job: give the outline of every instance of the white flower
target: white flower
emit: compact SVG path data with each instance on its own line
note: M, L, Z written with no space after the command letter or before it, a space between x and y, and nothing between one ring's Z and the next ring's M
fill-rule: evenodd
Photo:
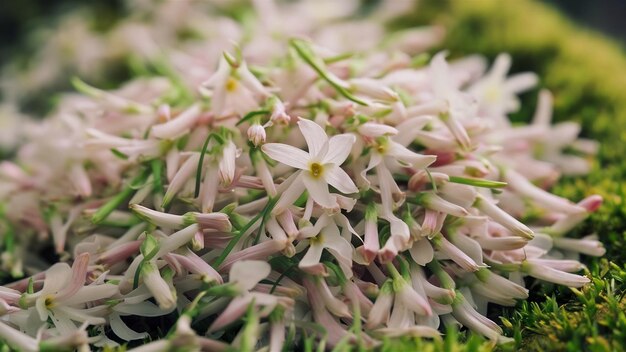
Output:
M27 306L34 305L39 318L42 322L47 321L49 317L53 318L56 327L63 333L70 333L76 327L73 321L96 325L103 324L107 321L99 316L106 308L102 306L98 308L86 308L85 303L112 297L118 292L118 286L111 284L93 284L84 286L89 262L89 253L83 253L77 257L71 269L65 262L56 264L46 271L43 288L39 291L25 296L21 303Z
M516 95L533 87L537 84L538 80L536 74L528 72L517 74L507 78L506 75L511 65L511 56L505 53L501 53L496 59L489 73L469 88L469 92L477 98L480 108L488 117L493 118L499 123L504 123L504 127L510 125L506 116L507 114L518 110L520 103Z
M299 119L298 124L308 146L308 153L287 144L269 143L263 145L262 149L269 157L282 163L302 170L299 177L315 202L326 208L332 208L336 206L336 201L331 195L328 189L329 184L342 193L349 194L358 192L358 189L348 175L339 167L347 158L355 141L355 136L347 134L342 134L334 136L329 139L324 130L314 122L306 119Z
M211 112L218 117L223 117L233 113L243 116L250 111L258 108L258 101L262 98L267 98L270 94L249 70L245 62L240 62L237 67L232 67L224 55L221 59L217 70L211 78L202 84L203 86L213 88L211 104Z
M347 278L352 276L352 245L341 235L335 219L324 213L317 221L314 226L303 228L300 233L300 237L304 239L309 239L309 247L307 252L301 260L299 264L299 268L312 274L318 274L325 273L325 267L320 262L323 250L326 248L337 260Z

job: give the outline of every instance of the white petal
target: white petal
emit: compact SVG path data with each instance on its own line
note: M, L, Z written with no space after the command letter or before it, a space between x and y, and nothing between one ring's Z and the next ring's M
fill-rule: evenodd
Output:
M303 173L303 177L302 180L305 186L308 191L309 195L316 203L325 208L334 208L337 204L336 200L332 198L329 192L327 183L322 179L315 179L310 176L306 173Z
M497 56L489 74L493 79L503 79L506 75L510 68L511 64L511 58L509 54L505 53L502 53Z
M519 93L530 89L536 86L539 80L536 74L530 72L526 72L510 76L504 84L504 88L509 92L514 93Z
M352 258L352 246L347 240L340 236L339 230L335 224L331 224L322 231L323 237L323 243L325 247L339 254L343 257L348 258Z
M416 241L413 245L409 250L411 257L417 264L424 266L432 261L434 256L434 251L429 241L424 239Z
M157 305L148 301L144 301L136 303L130 303L127 299L124 303L114 306L113 310L122 314L123 315L133 315L147 317L155 317L164 315L169 314L172 310L164 310L160 309Z
M91 285L83 287L77 292L73 295L63 300L64 304L69 305L74 305L83 303L112 297L118 292L118 287L117 285L106 283L108 284L96 285Z
M389 145L388 155L395 157L397 161L409 164L414 167L420 169L427 167L431 164L436 160L436 156L432 155L423 155L412 151L398 143L391 141L390 140Z
M72 271L68 264L64 263L57 263L51 267L47 270L42 291L48 294L52 293L56 293L67 285L71 279Z
M277 161L290 166L301 169L305 169L309 166L307 164L310 158L309 152L308 153L289 145L277 143L267 143L262 146L262 150L271 158Z
M342 134L331 137L328 143L329 145L328 152L323 158L323 163L332 163L340 165L346 160L351 151L352 147L356 140L356 136L349 134Z
M316 123L310 120L301 118L298 122L299 127L302 134L305 139L309 149L309 155L316 156L322 148L324 144L329 140L323 128Z
M299 264L299 269L304 269L314 267L320 263L320 261L323 249L324 248L322 244L317 242L310 245L309 249L305 255L301 260Z
M325 164L324 167L324 178L330 185L334 187L341 192L345 194L349 194L358 192L358 189L347 173L336 164Z
M152 129L152 135L162 139L173 138L182 134L189 130L196 122L200 116L201 109L199 104L195 104L180 114L175 118L165 123L153 126Z
M142 339L148 336L148 334L144 332L145 333L140 333L136 332L128 327L123 321L118 314L113 314L109 316L110 320L110 326L116 336L126 341Z
M240 288L247 291L251 290L254 287L263 279L269 275L271 271L271 267L267 262L263 261L247 260L249 261L241 261L234 263L229 272L229 282L237 282Z

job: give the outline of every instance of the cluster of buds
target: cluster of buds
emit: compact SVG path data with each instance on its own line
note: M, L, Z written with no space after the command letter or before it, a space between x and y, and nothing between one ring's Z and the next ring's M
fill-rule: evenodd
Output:
M412 57L436 41L438 31L416 33L406 33L396 45L372 45L355 52L338 52L303 38L274 39L279 49L272 60L216 52L212 71L201 82L184 75L205 69L190 64L179 77L135 80L118 91L105 91L74 81L81 94L61 100L59 112L34 127L14 160L0 163L0 192L3 265L25 278L0 288L0 337L21 350L87 348L139 343L151 335L153 341L140 347L141 351L229 349L281 351L287 341L306 341L312 337L321 346L355 345L372 348L388 337L409 336L439 339L442 326L463 325L496 342L507 341L498 325L486 317L488 303L509 306L528 297L525 277L578 288L586 284L578 254L602 256L605 248L592 236L572 240L562 237L601 205L602 198L592 195L575 203L547 192L561 173L584 174L596 144L577 138L578 127L569 123L551 126L551 93L542 90L532 124L514 127L506 116L519 108L518 94L537 85L537 76L528 72L507 77L511 58L502 53L488 72L482 58L470 57L448 63L445 52L434 55L428 65ZM61 261L46 268L36 254L42 243L36 239L50 239ZM140 331L158 316L174 316L178 319L168 332ZM260 0L256 8L267 19L280 15Z

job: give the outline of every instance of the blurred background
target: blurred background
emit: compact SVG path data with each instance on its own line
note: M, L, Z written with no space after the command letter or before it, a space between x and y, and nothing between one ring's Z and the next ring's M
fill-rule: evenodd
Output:
M29 46L26 40L35 28L45 27L52 28L57 24L59 16L71 10L75 10L79 7L83 8L96 19L94 26L101 30L114 25L115 21L127 11L122 0L91 1L87 2L80 0L22 0L18 1L0 1L0 64L4 63L17 53L27 54L33 48ZM624 19L626 15L626 1L622 0L542 0L546 3L558 9L582 26L598 30L616 39L626 46L626 23ZM482 0L446 0L450 1L468 1L478 2Z
M58 16L70 10L74 10L78 7L82 7L93 14L98 21L94 25L104 29L114 24L116 20L126 12L123 0L92 1L88 2L81 0L22 0L18 1L0 1L0 64L9 59L16 50L27 50L28 46L25 40L33 29L42 26L53 27L58 21ZM581 25L598 30L619 40L622 44L626 46L626 23L624 19L626 15L626 1L622 0L542 0L558 9ZM443 0L447 1L466 1L478 2L482 0Z

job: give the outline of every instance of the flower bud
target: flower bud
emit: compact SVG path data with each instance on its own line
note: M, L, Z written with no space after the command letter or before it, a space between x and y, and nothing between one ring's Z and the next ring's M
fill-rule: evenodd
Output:
M257 123L250 126L247 131L247 135L249 140L256 146L258 146L264 143L266 139L266 132L263 126Z

